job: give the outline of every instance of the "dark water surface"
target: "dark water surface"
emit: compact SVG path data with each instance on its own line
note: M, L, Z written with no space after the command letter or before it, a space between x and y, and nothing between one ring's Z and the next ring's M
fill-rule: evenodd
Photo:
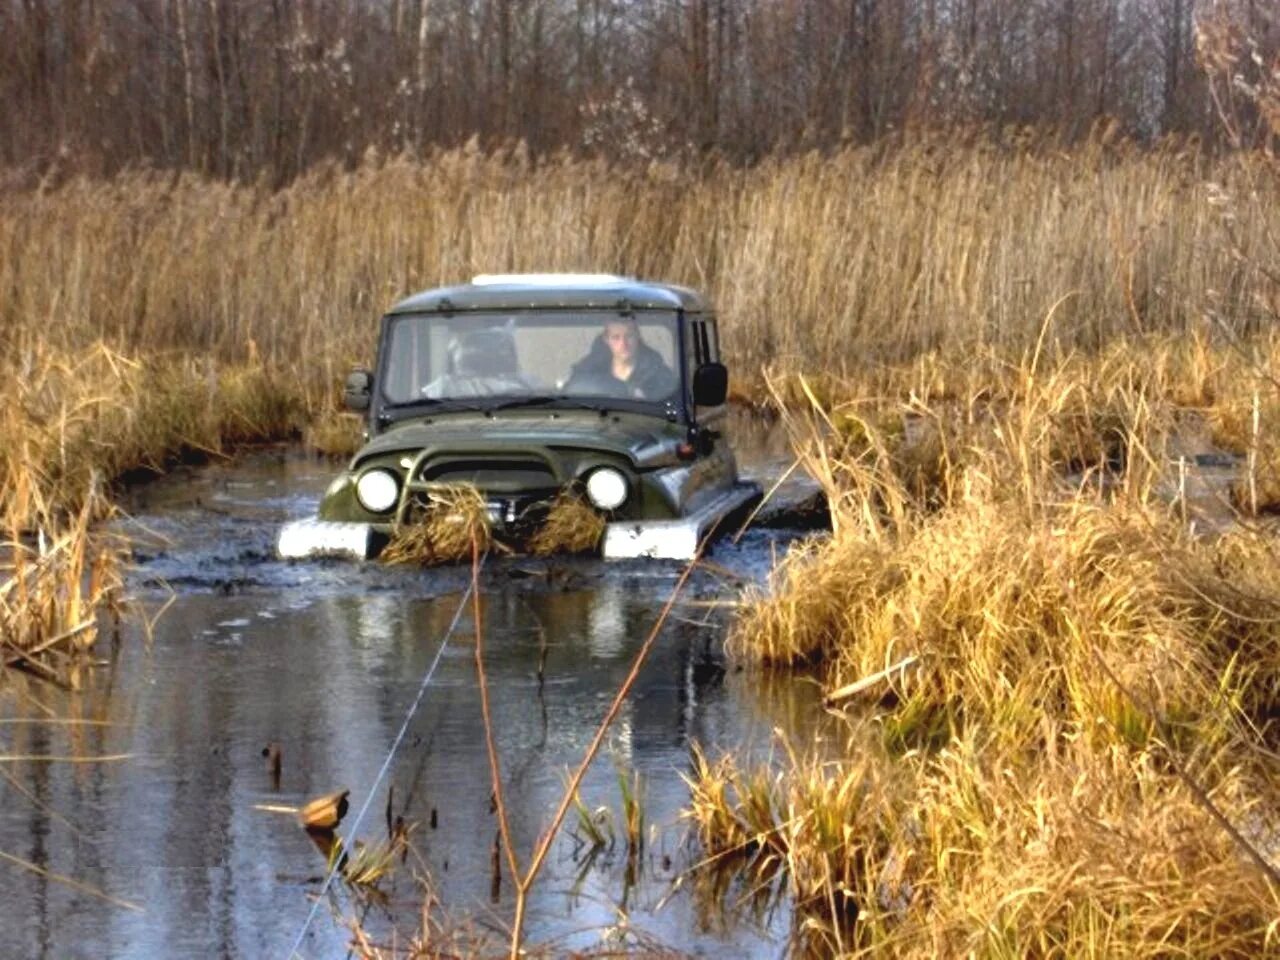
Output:
M100 641L104 664L76 696L18 678L0 689L0 752L87 757L128 753L127 759L94 763L19 761L1 767L0 851L141 908L134 910L3 859L2 953L17 957L285 957L307 920L326 862L293 817L262 806L297 806L322 793L350 788L351 808L338 833L370 843L385 842L388 790L396 813L413 825L414 856L380 884L386 902L371 903L338 882L306 931L301 957L345 957L351 934L333 915L359 916L382 944L416 931L424 875L449 920L500 932L511 916L513 883L504 868L495 898L490 861L496 827L473 657L471 616L465 612L381 786L370 789L462 598L470 571L398 569L343 563L281 564L270 555L275 530L284 519L309 514L336 467L285 451L267 451L231 463L180 472L134 491L129 531L140 539L130 590L144 610L169 604L148 643L140 626L128 626L118 645ZM700 956L777 956L785 953L789 919L784 903L765 916L727 916L678 880L698 855L680 821L693 745L767 757L775 728L807 741L820 726L816 688L802 680L771 682L726 668L720 653L724 617L706 601L733 596L744 580L759 579L795 531L761 528L715 551L716 572L697 575L665 628L581 793L588 808L604 807L621 834L620 774L640 774L647 846L631 871L622 841L590 858L570 815L531 898L528 938L557 950L590 948L622 925L644 938ZM492 706L516 847L525 861L562 793L566 771L583 751L680 573L674 564L507 560L490 563L482 577L482 612ZM779 439L762 433L750 438L743 470L769 480L786 461ZM278 785L261 753L268 743L279 743L283 761ZM352 837L355 815L368 800L369 812ZM37 722L47 714L81 724Z

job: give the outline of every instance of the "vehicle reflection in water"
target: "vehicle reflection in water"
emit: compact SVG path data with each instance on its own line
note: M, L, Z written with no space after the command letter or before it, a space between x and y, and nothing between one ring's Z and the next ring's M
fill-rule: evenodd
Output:
M319 794L350 787L352 811L338 830L346 838L462 597L467 570L407 571L368 565L277 565L264 550L274 519L301 510L293 490L320 488L326 468L286 462L233 467L200 475L192 488L140 522L166 536L165 545L141 554L135 589L152 610L165 599L160 577L184 584L149 643L129 635L77 698L19 680L2 688L3 716L40 718L45 710L97 724L11 724L0 728L5 752L44 755L129 753L128 760L92 764L32 763L7 765L32 800L9 791L0 811L0 851L142 907L141 913L9 863L0 918L8 949L21 956L284 956L305 920L326 864L292 817L258 809L261 805L298 806ZM570 816L531 898L528 938L564 949L593 946L625 907L630 924L658 941L709 956L775 955L789 923L784 909L763 927L725 921L672 882L698 857L679 822L692 743L744 753L770 751L772 728L810 732L820 711L808 683L767 684L725 668L717 653L721 628L704 607L687 605L666 625L581 792L587 809L607 808L618 842L590 859ZM567 771L582 754L675 582L677 568L659 565L529 564L499 559L482 576L482 619L495 737L501 754L513 843L524 863L560 799ZM440 666L357 835L370 844L386 840L385 811L390 787L447 915L501 928L510 916L514 883L504 872L494 904L491 862L496 826L474 663L473 624L467 611L443 653ZM388 903L362 915L373 934L412 933L422 898L409 864L382 882ZM618 772L641 774L646 848L628 871ZM350 936L323 908L303 943L304 957L342 956ZM753 570L767 545L746 545L722 561ZM724 585L709 576L690 584L690 596L721 595ZM279 789L262 749L280 744ZM334 902L350 914L355 908L340 885Z

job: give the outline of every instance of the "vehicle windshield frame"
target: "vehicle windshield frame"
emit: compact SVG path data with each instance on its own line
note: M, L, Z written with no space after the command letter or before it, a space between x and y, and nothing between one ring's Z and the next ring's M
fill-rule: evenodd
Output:
M683 419L687 406L686 396L688 385L685 370L685 318L683 309L629 309L538 306L534 307L452 311L415 311L385 315L379 340L376 385L381 420L389 422L438 413L471 412L489 413L500 408L504 412L562 410L635 413L676 421ZM417 321L447 321L462 317L473 318L479 325L487 317L552 315L570 313L588 318L602 326L610 318L633 318L641 321L668 318L672 324L675 348L673 370L679 386L668 398L654 400L598 395L549 395L543 391L525 396L516 394L447 398L425 397L399 401L388 396L385 389L391 358L391 344L398 324Z

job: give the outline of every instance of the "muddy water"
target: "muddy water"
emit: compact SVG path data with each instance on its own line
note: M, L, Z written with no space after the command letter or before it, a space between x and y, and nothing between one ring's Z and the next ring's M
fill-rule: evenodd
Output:
M383 944L416 930L424 877L448 921L499 932L511 917L513 885L504 868L495 887L491 866L495 831L468 613L440 652L469 575L461 569L422 571L336 563L283 564L271 558L271 540L280 521L310 513L335 468L280 450L174 475L134 492L128 528L140 541L130 587L140 607L155 612L168 603L148 642L137 625L99 649L105 659L80 695L17 681L0 690L0 717L38 721L48 713L85 722L0 724L2 752L85 757L127 753L124 759L92 763L21 761L4 767L31 795L0 781L0 850L48 873L42 875L6 859L0 917L6 955L29 957L285 957L306 922L326 862L291 816L263 808L298 806L318 794L350 788L351 809L339 832L372 844L386 839L386 807L412 825L413 858L383 881L376 902L337 884L302 939L302 957L345 956L350 932L332 916L358 916ZM622 831L621 775L640 774L646 841L644 853L629 869L622 841L591 855L571 817L555 845L530 904L529 938L554 949L589 948L623 924L637 937L704 956L775 956L784 951L789 919L784 902L769 912L728 916L695 894L682 876L697 855L680 821L693 745L767 757L775 729L809 740L821 726L815 688L802 680L770 685L726 667L719 650L724 625L712 601L761 576L794 531L757 530L716 552L717 572L698 576L665 629L584 788L583 801ZM504 560L490 563L481 580L484 633L494 718L516 847L526 859L561 793L565 771L582 752L676 580L676 565ZM750 435L744 471L770 479L785 461L784 446L770 434ZM380 787L370 789L436 654L440 664ZM281 748L278 781L261 752L270 743ZM353 836L355 814L368 800L369 812Z

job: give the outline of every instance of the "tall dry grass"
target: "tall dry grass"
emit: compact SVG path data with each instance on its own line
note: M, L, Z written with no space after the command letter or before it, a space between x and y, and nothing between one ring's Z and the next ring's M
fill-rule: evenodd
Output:
M110 536L95 536L92 523L110 509L99 491L90 489L78 513L66 522L52 521L42 527L36 538L28 542L15 530L0 547L0 668L17 667L64 687L77 690L86 662L84 655L96 642L105 618L117 629L125 602L121 575L122 545Z
M830 539L806 544L785 558L768 588L749 597L729 641L740 659L777 667L816 665L848 727L848 745L833 757L790 752L778 773L695 757L691 815L713 860L766 873L784 871L799 908L799 932L824 953L912 956L1259 956L1280 950L1280 886L1274 854L1280 815L1274 791L1280 712L1280 567L1274 534L1244 518L1211 536L1197 536L1168 474L1191 391L1223 400L1257 390L1256 360L1234 360L1191 343L1137 355L1111 352L1044 363L1029 358L964 401L891 403L863 398L789 420L799 455L826 488L835 528Z
M1277 291L1257 265L1280 216L1280 188L1251 157L1239 155L1211 163L1186 150L1091 145L1069 152L954 145L939 139L889 153L861 150L770 161L750 169L619 168L575 159L530 166L518 156L442 153L429 162L371 161L353 173L317 172L281 191L145 173L0 196L0 325L5 353L12 358L51 345L75 350L98 338L123 351L188 350L248 362L252 343L264 363L305 364L324 382L349 360L367 356L377 313L406 292L488 270L610 269L688 283L709 290L720 307L729 354L745 373L768 362L809 367L818 355L838 372L974 344L1022 348L1035 341L1042 319L1056 303L1052 344L1093 348L1120 334L1202 330L1207 318L1246 331L1275 309Z
M0 396L0 572L0 650L4 666L18 666L61 685L75 687L104 618L118 621L124 598L119 573L125 546L96 525L112 513L109 483L136 470L162 472L175 457L217 455L234 443L279 437L301 428L299 399L259 368L247 366L224 367L191 356L153 355L134 360L97 341L74 355L43 346L6 365Z
M1148 150L1098 143L1067 152L933 141L893 150L859 150L770 161L750 169L623 168L570 159L531 166L522 156L450 151L423 163L372 159L352 173L318 171L281 190L143 172L0 195L0 361L7 406L25 410L6 435L45 429L47 438L11 462L60 483L64 416L88 439L73 457L110 475L190 448L296 431L301 421L332 414L336 383L351 363L370 361L379 311L410 291L495 270L606 269L688 283L708 290L719 305L725 348L742 396L758 396L762 370L820 369L824 379L862 378L912 362L960 365L977 348L1004 365L1039 342L1047 354L1098 350L1122 336L1132 345L1151 334L1238 340L1275 316L1278 304L1269 238L1280 228L1280 191L1262 163L1242 154L1211 162L1177 147Z
M0 391L0 434L8 440L0 449L0 482L5 490L4 519L14 526L31 528L78 508L87 489L100 489L118 477L134 471L163 472L173 459L189 454L214 457L235 444L280 437L302 429L305 409L291 384L278 382L266 368L250 365L220 366L210 359L172 353L130 357L96 340L79 351L58 352L45 345L8 366Z
M971 957L1255 957L1275 955L1277 889L1239 850L1186 784L1171 776L1161 750L1135 751L1115 744L1102 749L1065 739L1034 765L1012 759L974 727L936 751L887 759L872 740L853 739L843 760L825 761L799 755L781 776L742 768L731 758L694 765L692 811L704 843L720 868L745 861L755 889L782 870L796 901L797 954L817 956ZM1265 800L1239 769L1226 765L1214 774L1209 800L1237 817L1263 819Z

